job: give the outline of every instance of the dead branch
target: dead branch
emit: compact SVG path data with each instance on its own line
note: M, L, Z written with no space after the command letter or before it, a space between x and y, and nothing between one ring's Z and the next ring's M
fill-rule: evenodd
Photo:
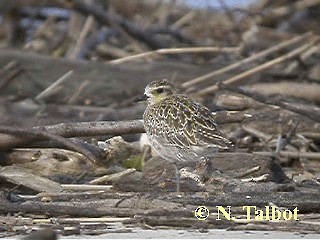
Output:
M222 74L246 64L250 63L258 59L265 57L274 53L289 46L297 43L307 39L312 35L311 33L307 33L300 36L298 36L286 41L282 42L277 45L265 50L260 52L240 61L220 69L214 71L199 77L195 78L184 83L182 85L183 88L189 88L197 84L205 81Z
M218 112L213 112L212 114L214 115L216 123L219 124L235 123L239 123L243 121L252 117L252 115L246 113L241 111L220 111Z
M286 4L283 6L277 8L273 8L270 10L263 12L264 18L260 16L257 17L257 23L261 24L262 25L266 22L273 21L271 22L275 22L277 21L281 18L290 14L292 14L303 10L311 7L315 7L320 4L320 0L307 0L309 1L299 0L301 1L297 1L290 3Z
M111 185L97 185L89 184L91 185L85 184L61 184L61 186L63 190L76 191L84 192L85 191L109 191L113 188L112 187Z
M0 82L0 90L4 89L9 83L11 80L15 79L16 76L22 72L23 72L23 69L18 65L16 61L11 61L5 66L1 69L0 70L1 81ZM2 76L3 75L5 76Z
M14 165L29 169L35 173L48 178L56 178L60 176L67 176L73 179L72 183L76 183L82 180L89 175L94 176L104 174L108 165L102 165L101 160L107 155L105 153L98 155L99 162L95 164L89 161L85 155L77 152L60 148L38 148L34 147L30 148L14 148L9 152L3 153L4 157L0 164L5 166Z
M246 88L255 92L257 92L264 95L271 95L278 94L284 96L291 96L296 97L307 100L311 102L320 102L320 85L315 83L304 83L288 81L280 81L282 82L266 83L259 83L253 84L249 86L246 86Z
M302 54L301 55L300 57L301 61L305 61L311 56L320 50L320 45L316 45L318 46L315 46L311 48ZM287 74L289 74L293 72L299 65L299 61L296 61L292 63L283 71Z
M251 98L242 95L236 94L231 94L229 91L226 95L225 93L220 94L220 93L215 96L214 101L217 106L225 109L238 111L245 110L252 108L258 108L262 106L264 106L264 104L259 103Z
M13 145L17 145L24 143L28 143L29 141L50 140L52 140L61 144L71 150L81 153L87 157L90 161L95 162L96 158L97 157L93 155L93 153L84 148L82 145L73 142L65 138L55 134L49 132L44 128L41 129L41 127L31 129L16 128L4 126L0 127L0 132L3 134L8 134L16 136L14 139L18 140ZM0 149L4 149L3 150L8 148L8 146L1 146ZM10 141L10 136L9 139ZM11 144L13 143L12 141Z
M176 48L160 49L153 51L146 52L135 55L133 55L109 61L109 63L114 64L120 64L138 59L150 57L154 57L160 55L176 54L187 53L222 53L220 52L227 53L237 52L241 49L238 47L228 47L224 48L216 47L194 47L190 48Z
M48 87L40 93L35 97L35 100L39 101L51 95L59 85L68 79L73 74L73 70L70 70L58 79Z
M257 101L270 105L274 105L290 111L293 112L297 113L314 121L319 122L320 122L320 109L315 106L312 107L300 104L297 104L286 102L282 100L278 100L274 98L270 98L262 95L255 92L249 91L243 88L229 86L222 83L221 83L216 86L220 89L228 90L234 92L239 93L252 98Z
M38 192L46 192L57 193L62 191L62 188L59 183L53 181L43 177L33 174L30 170L20 167L14 165L0 168L0 177L5 180L15 184L19 186L21 185Z
M73 9L85 15L91 15L99 22L106 25L115 25L123 29L132 36L137 39L143 42L153 49L164 48L164 44L156 39L146 30L142 30L137 26L133 23L128 21L120 16L114 13L111 17L111 14L105 11L104 10L93 5L89 5L78 1L69 2L64 0L60 0L61 3L65 5L65 7Z
M273 136L268 134L253 128L245 125L243 125L242 128L244 131L253 136L260 139L261 140L265 142L267 142L271 140Z
M106 175L103 176L92 180L88 183L92 184L100 184L112 181L119 179L124 176L128 175L136 171L136 169L132 168L128 169L127 169L118 173L117 173Z
M94 25L94 19L91 15L89 16L88 16L83 26L83 28L81 32L80 33L79 37L76 42L74 47L70 53L66 56L69 59L76 59L79 55L79 54L82 50L86 39Z
M114 122L116 121L96 122L68 123L63 123L55 125L39 127L34 127L28 130L26 129L19 129L7 127L0 127L0 131L8 134L0 134L0 149L4 150L14 147L20 146L27 143L32 139L42 140L47 139L53 139L56 141L60 142L71 149L73 149L82 153L86 152L81 148L77 145L66 140L65 138L85 136L112 135L120 135L127 134L140 133L144 132L144 129L142 120L134 120L130 121L122 121ZM90 160L94 158L91 153L87 153L86 156L91 156ZM17 135L15 136L9 136L11 135Z
M66 147L67 142L65 138L78 137L113 135L115 136L127 134L143 133L144 131L143 120L132 120L128 121L108 121L90 122L68 123L64 123L48 126L34 127L30 130L21 129L21 135L17 129L17 133L12 129L5 127L0 128L3 132L7 131L10 135L4 134L0 134L0 149L4 150L20 146L30 141L30 139L36 140L53 139L57 137L56 141L62 141ZM217 123L225 123L240 122L252 116L241 112L240 112L221 111L214 113ZM77 149L75 145L71 148L72 144L69 149ZM33 137L25 136L22 132ZM20 136L10 136L11 134Z
M228 79L221 81L225 84L231 84L238 83L247 77L272 67L275 65L285 61L287 61L301 54L306 51L313 46L318 43L319 39L320 38L316 37L308 43L305 44L288 53L276 58L269 61L254 68L241 73ZM208 87L207 87L203 89L198 92L199 95L204 95L209 94L215 92L218 88L216 84L215 85Z

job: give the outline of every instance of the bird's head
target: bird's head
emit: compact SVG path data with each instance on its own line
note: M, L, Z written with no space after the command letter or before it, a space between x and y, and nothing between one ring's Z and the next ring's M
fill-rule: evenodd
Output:
M176 93L176 92L172 84L166 80L165 79L163 80L154 81L148 84L145 89L145 93L144 93L147 98L147 100L149 104L153 104L158 102Z

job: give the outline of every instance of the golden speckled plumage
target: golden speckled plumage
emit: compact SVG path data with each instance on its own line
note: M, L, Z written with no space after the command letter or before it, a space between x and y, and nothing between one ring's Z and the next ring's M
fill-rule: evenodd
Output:
M222 132L218 130L217 126L211 113L206 107L195 102L187 96L176 94L174 89L170 83L164 80L149 83L144 93L148 96L148 105L143 116L145 129L152 146L162 157L171 162L184 161L194 161L213 156L217 151L229 149L233 147L232 142L226 138Z

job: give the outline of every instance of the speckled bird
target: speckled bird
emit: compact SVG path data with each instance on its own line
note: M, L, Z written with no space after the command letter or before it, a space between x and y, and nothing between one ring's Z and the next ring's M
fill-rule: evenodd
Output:
M166 160L171 162L175 165L177 177L177 191L180 191L179 170L176 163L182 161L198 161L212 157L220 150L227 150L233 147L232 143L219 129L210 110L204 106L194 101L186 95L178 94L171 83L166 80L161 80L152 82L145 87L145 94L148 104L143 116L145 130L152 147L160 156Z

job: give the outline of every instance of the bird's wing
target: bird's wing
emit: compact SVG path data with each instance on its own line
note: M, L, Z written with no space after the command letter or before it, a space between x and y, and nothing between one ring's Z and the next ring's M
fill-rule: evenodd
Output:
M232 144L217 128L216 124L210 111L204 106L194 102L186 96L182 95L176 95L165 100L154 109L156 112L157 118L156 123L158 130L153 132L163 139L163 144L169 145L182 148L190 148L194 146L202 146L211 147L219 149L228 149Z
M196 109L196 111L194 115L194 122L196 123L195 130L196 128L195 134L197 139L199 139L199 145L208 145L208 147L212 148L223 149L225 150L233 147L233 145L231 141L219 130L212 114L211 111L202 105L195 103L194 104L194 109Z

